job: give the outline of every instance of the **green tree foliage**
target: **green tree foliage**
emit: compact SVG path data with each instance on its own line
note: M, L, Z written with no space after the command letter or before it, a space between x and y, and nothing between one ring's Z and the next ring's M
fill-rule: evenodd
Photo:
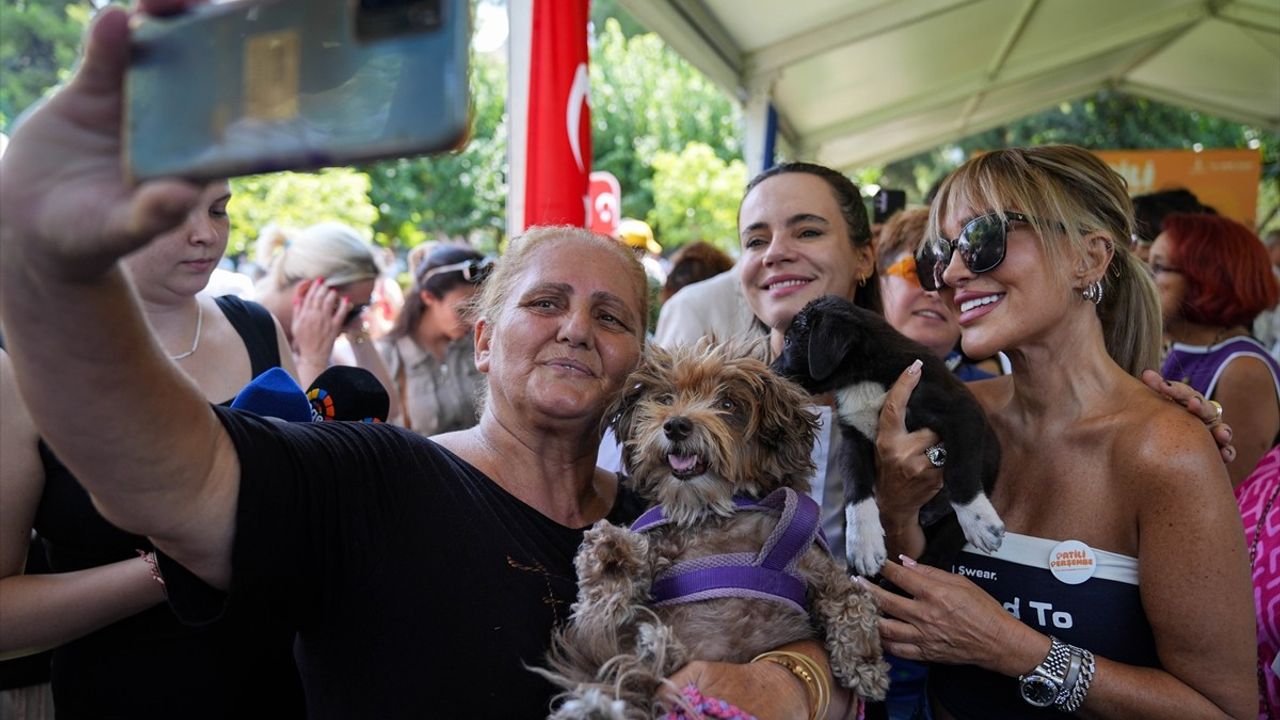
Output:
M665 45L655 33L626 37L619 22L609 17L595 35L590 66L594 169L612 172L621 182L623 215L645 218L654 207L653 160L659 152L680 153L688 143L704 143L725 163L741 157L742 114L740 108L714 84Z
M231 181L233 196L228 206L231 223L231 234L227 254L236 255L251 250L261 230L270 225L286 228L302 228L321 221L341 221L369 236L380 214L370 200L370 177L364 173L348 168L332 168L313 173L275 173L237 178Z
M5 0L0 9L0 128L7 132L9 124L22 112L68 75L77 55L80 39L94 10L90 0Z
M647 218L664 249L669 250L699 240L705 240L735 255L737 251L737 207L747 180L746 164L736 158L725 163L708 144L693 141L678 153L662 151L654 155L652 187L654 206Z
M495 250L505 230L507 139L505 107L507 83L505 63L490 56L477 54L472 57L471 80L473 122L471 139L464 149L445 155L384 161L366 168L371 180L370 197L380 214L374 233L381 244L411 248L425 240L468 237L484 250Z

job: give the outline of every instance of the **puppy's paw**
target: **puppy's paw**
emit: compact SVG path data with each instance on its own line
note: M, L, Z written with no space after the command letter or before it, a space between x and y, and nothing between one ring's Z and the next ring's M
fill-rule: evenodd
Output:
M570 696L549 716L548 720L626 720L626 706L624 701L612 697L598 688L587 688Z
M648 544L647 537L605 521L600 521L584 534L583 544L576 560L579 578L630 578L642 575L646 562Z
M972 501L965 505L954 505L958 520L969 543L988 553L998 550L1002 543L1005 532L1005 525L984 493L979 493Z
M856 504L846 506L846 558L850 567L859 574L870 577L879 573L887 557L883 527L880 521L878 507L871 497Z

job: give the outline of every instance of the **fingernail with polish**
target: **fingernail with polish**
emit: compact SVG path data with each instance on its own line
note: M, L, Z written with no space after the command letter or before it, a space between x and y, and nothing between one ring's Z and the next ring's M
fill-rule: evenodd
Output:
M917 563L915 559L905 555L900 555L899 559L902 564L907 567L916 567L918 563Z
M915 375L919 373L922 366L922 360L917 359L907 368L907 374L911 375Z

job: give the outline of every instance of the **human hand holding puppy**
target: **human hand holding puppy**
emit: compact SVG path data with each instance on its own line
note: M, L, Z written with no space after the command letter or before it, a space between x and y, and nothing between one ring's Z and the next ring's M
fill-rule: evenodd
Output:
M907 367L889 390L879 416L879 432L876 442L876 459L879 472L876 480L875 491L885 532L886 548L891 558L900 555L919 557L925 549L925 537L918 520L920 509L941 490L943 483L942 470L932 465L925 454L926 449L937 444L941 438L929 428L921 428L913 432L906 429L905 419L907 402L920 380L920 362Z

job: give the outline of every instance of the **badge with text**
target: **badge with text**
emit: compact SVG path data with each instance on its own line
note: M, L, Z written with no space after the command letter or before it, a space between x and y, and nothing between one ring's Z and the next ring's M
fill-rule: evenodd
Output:
M1056 545L1049 554L1049 568L1052 574L1060 581L1064 583L1074 585L1083 583L1091 578L1097 570L1097 559L1093 550L1085 543L1075 540L1066 540Z

